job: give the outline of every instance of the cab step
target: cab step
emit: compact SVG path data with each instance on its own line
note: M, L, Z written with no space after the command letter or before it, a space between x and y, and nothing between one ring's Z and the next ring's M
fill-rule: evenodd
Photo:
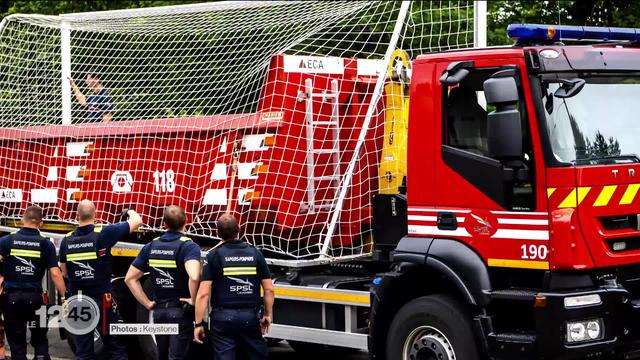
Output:
M488 335L489 344L495 359L502 359L506 360L517 359L535 359L536 336L534 334L526 333L493 333Z
M503 290L498 290L490 292L490 296L492 300L501 300L524 301L534 301L538 293L535 291L523 289L505 289Z

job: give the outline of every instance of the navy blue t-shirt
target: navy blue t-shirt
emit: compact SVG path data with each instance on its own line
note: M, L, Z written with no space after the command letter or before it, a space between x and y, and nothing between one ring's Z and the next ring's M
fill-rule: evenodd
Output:
M128 236L130 233L130 227L128 222L122 222L120 223L111 225L103 226L98 238L97 247L98 252L106 251L110 253L112 247L118 242L127 240ZM66 254L67 256L67 238L65 238L61 241L59 253L59 259L60 263L66 263L67 261ZM81 236L93 232L95 227L94 225L86 225L77 228L75 231L76 234ZM98 286L96 290L100 292L107 292L111 291L111 283Z
M51 241L45 241L41 251L41 261L46 267L48 269L58 266L55 247ZM12 288L16 289L23 288L29 288L42 289L42 282L13 282L5 279L4 288ZM11 247L10 235L8 235L0 238L0 255L6 260L10 253ZM38 230L30 228L22 228L16 233L26 236L34 237L40 239L41 237L40 233Z
M186 241L182 247L178 255L177 263L184 263L190 260L200 260L200 248L194 241ZM143 272L149 271L149 260L151 243L147 243L141 250L138 255L132 263L133 266ZM168 231L160 237L159 241L168 242L174 241L185 235L179 232Z
M201 280L206 281L216 281L223 277L223 268L216 253L216 250L212 250L207 255L203 267ZM262 280L271 278L271 273L264 257L260 251L256 251L256 257L257 265L256 263L258 277ZM222 246L232 249L236 248L244 248L247 244L239 240L225 242Z
M104 87L98 94L90 95L86 97L87 110L86 117L86 122L101 122L104 114L111 113L113 110L113 102L108 90Z

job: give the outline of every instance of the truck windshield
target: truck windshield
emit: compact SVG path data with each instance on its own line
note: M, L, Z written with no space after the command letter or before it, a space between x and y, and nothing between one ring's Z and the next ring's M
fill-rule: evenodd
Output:
M579 165L611 164L640 162L640 140L640 111L637 105L640 98L640 77L596 76L579 76L587 82L582 89L570 97L564 98L553 95L561 85L557 80L543 80L543 102L546 112L546 118L552 150L558 161Z

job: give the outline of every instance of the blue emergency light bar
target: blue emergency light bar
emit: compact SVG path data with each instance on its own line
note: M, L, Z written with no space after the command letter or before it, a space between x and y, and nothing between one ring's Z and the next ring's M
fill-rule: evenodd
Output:
M626 41L633 42L640 41L640 29L632 28L599 27L583 26L548 25L533 24L512 24L507 27L507 33L510 38L515 39L521 42L550 42L564 40L581 40L604 41Z

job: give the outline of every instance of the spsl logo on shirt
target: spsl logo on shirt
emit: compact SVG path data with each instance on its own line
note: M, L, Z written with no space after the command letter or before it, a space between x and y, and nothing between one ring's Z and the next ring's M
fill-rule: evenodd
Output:
M154 267L152 268L161 276L157 276L155 280L156 280L156 285L160 286L164 288L173 288L174 286L174 279L168 272L158 268Z
M93 279L95 276L95 269L94 269L88 264L73 261L72 263L76 265L80 268L74 272L76 278L85 279Z
M21 257L15 256L15 258L22 264L15 267L15 271L21 274L22 275L33 275L35 271L35 266L32 262L32 261L25 259Z
M232 280L238 284L236 285L231 285L230 288L230 292L239 295L248 295L253 294L253 285L250 281L238 278L228 276L229 279Z

